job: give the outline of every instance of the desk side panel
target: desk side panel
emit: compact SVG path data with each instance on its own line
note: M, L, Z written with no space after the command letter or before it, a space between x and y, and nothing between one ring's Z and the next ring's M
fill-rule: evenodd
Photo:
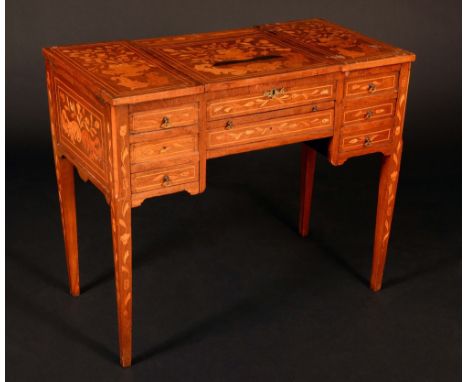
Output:
M48 92L50 92L51 124L53 131L52 139L54 139L59 155L64 156L75 166L81 178L85 181L89 180L103 192L108 201L110 194L109 182L108 145L110 133L110 109L93 91L70 73L59 69L51 63L47 63Z

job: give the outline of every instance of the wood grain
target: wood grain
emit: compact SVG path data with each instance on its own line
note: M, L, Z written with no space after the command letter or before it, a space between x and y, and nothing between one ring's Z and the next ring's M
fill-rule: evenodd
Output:
M315 113L311 113L290 117L279 118L275 120L271 120L237 126L233 121L231 129L228 120L224 128L217 129L213 129L208 132L208 140L207 144L208 150L221 147L249 143L256 141L266 140L287 135L300 134L298 133L309 134L316 133L319 137L331 136L333 127L333 110L328 110Z
M83 180L91 182L101 190L110 206L111 215L120 356L120 364L126 368L132 363L132 243L131 208L140 206L145 199L178 192L199 193L205 191L207 179L207 159L302 142L299 223L299 234L308 235L317 151L324 152L333 165L340 165L352 157L377 153L383 154L376 223L371 289L378 291L381 287L393 212L402 151L402 136L410 66L416 55L321 19L310 19L225 31L127 41L119 41L45 48L51 131L65 245L66 259L71 294L79 295L78 248L74 183L74 168Z
M131 131L135 133L148 131L152 131L196 124L198 119L198 104L192 104L190 105L181 105L177 107L167 108L161 108L138 112L132 114Z
M73 296L79 296L80 292L78 251L78 239L76 213L75 191L74 180L74 168L71 162L65 158L61 157L57 146L57 119L56 112L58 109L55 102L53 81L51 67L47 65L46 77L48 88L49 110L51 125L51 132L54 156L55 167L61 216L64 240L65 244L65 252L70 294Z
M403 146L403 139L402 137L410 71L410 63L402 66L399 84L399 96L397 102L397 110L395 118L394 141L395 143L393 152L389 155L383 157L380 175L379 191L375 233L372 269L370 281L370 286L373 291L379 291L382 286L383 275L387 252L396 197L397 187L400 169Z

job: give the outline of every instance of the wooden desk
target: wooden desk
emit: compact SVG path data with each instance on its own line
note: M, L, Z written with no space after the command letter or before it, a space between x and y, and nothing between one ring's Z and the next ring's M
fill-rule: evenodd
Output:
M316 150L322 151L333 165L340 165L351 157L377 153L383 154L377 212L373 260L370 287L377 292L381 287L401 159L403 126L411 62L415 60L414 54L374 40L322 19L312 19L219 32L148 39L45 48L51 129L71 295L79 296L78 247L73 168L77 170L82 179L91 181L103 192L111 211L121 366L130 366L132 358L132 246L131 209L140 205L147 198L183 191L195 194L203 192L206 186L206 161L211 158L293 143L302 142L301 201L299 215L299 231L302 236L308 235Z

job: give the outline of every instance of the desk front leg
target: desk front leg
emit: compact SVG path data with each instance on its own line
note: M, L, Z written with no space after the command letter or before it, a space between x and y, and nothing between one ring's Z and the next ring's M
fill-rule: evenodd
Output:
M111 195L110 199L114 260L118 326L118 332L120 352L120 363L122 367L131 367L132 355L132 238L131 215L130 165L129 152L128 107L118 107L111 110L112 129L108 134L112 139L109 145L110 162L112 166L110 173Z
M393 214L400 168L403 143L401 139L397 142L394 152L390 155L383 157L380 174L379 191L377 211L375 234L372 268L370 282L370 288L374 291L378 291L381 289L389 239Z

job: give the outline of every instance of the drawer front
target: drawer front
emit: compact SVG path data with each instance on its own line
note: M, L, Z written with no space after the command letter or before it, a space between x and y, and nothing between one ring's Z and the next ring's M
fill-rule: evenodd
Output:
M358 150L365 149L372 149L374 145L385 144L391 142L391 128L375 131L373 130L354 135L346 135L342 138L341 147L342 151Z
M131 184L132 192L137 193L152 190L159 190L186 183L198 181L198 169L199 165L198 162L181 166L169 168L161 170L157 170L135 173L131 177Z
M376 95L381 93L381 92L394 90L396 92L398 84L398 73L394 72L395 73L389 73L376 76L370 76L363 78L358 78L350 80L345 81L345 97L357 96L370 95Z
M154 161L163 159L166 157L174 155L182 155L195 152L197 148L197 135L187 135L169 139L135 143L131 145L131 163L133 164Z
M131 118L131 132L136 133L158 130L162 130L184 126L193 125L197 123L198 119L198 111L197 104L191 104L189 105L184 105L168 108L159 108L154 110L134 112Z
M354 107L350 105L345 107L343 119L343 123L346 124L360 122L369 122L374 120L393 116L394 112L395 100L390 100L388 101L384 101L377 103L370 103L366 106L358 105Z
M208 101L207 106L207 116L208 120L212 120L222 118L267 111L313 103L321 101L334 99L335 95L335 82L330 80L326 83L307 83L307 81L296 81L294 85L288 86L287 85L275 87L269 86L270 87L260 86L250 87L245 94L229 98L219 99Z
M228 120L224 128L208 130L208 149L266 140L291 135L316 133L322 137L333 135L333 124L334 110L326 110L318 112L280 118L256 122L247 123L236 126L236 121Z

